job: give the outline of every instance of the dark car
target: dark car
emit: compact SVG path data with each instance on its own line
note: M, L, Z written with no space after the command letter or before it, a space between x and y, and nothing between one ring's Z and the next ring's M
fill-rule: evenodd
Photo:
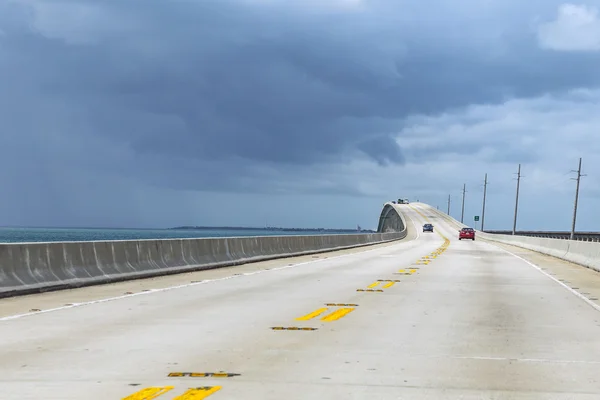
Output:
M473 228L462 228L459 232L459 240L466 239L476 240L475 239L475 232Z
M428 224L423 225L423 232L432 232L434 231L433 227L434 229L433 225L428 223Z

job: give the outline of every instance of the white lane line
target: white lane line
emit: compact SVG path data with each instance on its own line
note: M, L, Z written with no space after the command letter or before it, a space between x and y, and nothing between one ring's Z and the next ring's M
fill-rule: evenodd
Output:
M420 225L419 228L417 228L416 222L414 216L418 216L418 213L414 212L414 209L413 212L410 214L414 214L410 217L411 222L416 233L416 237L415 240L419 240L420 236L420 230L418 229L422 227Z
M526 259L503 248L496 244L490 243L485 243L495 247L517 258L526 263L535 269L567 290L574 295L579 298L592 307L596 310L600 312L600 306L586 297L582 294L575 290L543 270L538 266Z
M0 317L0 322L18 319L29 316L37 315L80 307L103 303L113 301L139 296L179 289L237 278L244 276L249 276L258 274L303 266L308 264L312 264L351 256L355 256L377 251L382 251L389 250L387 246L383 248L379 248L331 257L303 262L295 264L233 275L221 278L209 279L196 282L156 289L150 289L146 291L95 300L77 303L38 311L12 315L4 317ZM399 246L409 244L413 241L395 244Z
M418 240L420 238L419 229L417 228L414 216L415 216L419 215L413 211L415 210L410 210L412 215L410 216L406 215L404 216L409 218L411 224L413 225L413 229L415 230L416 236L414 240ZM398 213L399 212L408 211L406 210L400 210L396 209Z

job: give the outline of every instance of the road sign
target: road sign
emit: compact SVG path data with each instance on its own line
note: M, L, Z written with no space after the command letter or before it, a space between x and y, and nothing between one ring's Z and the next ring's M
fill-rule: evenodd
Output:
M480 216L479 218L479 216L475 216L474 218L474 222L475 220L476 222L479 221Z

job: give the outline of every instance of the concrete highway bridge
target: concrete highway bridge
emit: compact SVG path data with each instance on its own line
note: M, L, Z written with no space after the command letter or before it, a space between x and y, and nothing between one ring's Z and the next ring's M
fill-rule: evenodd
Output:
M78 243L10 244L0 246L0 370L0 400L43 400L190 400L195 399L224 400L403 399L422 400L455 399L600 400L600 302L600 243L477 232L476 241L458 241L458 231L463 225L434 208L421 203L395 205L388 202L381 213L379 233L367 235L336 235L316 237L198 239ZM433 223L434 233L422 232L423 223Z

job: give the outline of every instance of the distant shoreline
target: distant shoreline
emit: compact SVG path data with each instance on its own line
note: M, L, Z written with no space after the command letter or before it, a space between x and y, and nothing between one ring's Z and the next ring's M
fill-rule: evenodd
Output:
M246 227L224 226L181 226L166 229L171 230L230 230L273 231L296 232L332 232L361 233L375 233L375 231L369 230L345 229L319 228L289 228L267 227Z

